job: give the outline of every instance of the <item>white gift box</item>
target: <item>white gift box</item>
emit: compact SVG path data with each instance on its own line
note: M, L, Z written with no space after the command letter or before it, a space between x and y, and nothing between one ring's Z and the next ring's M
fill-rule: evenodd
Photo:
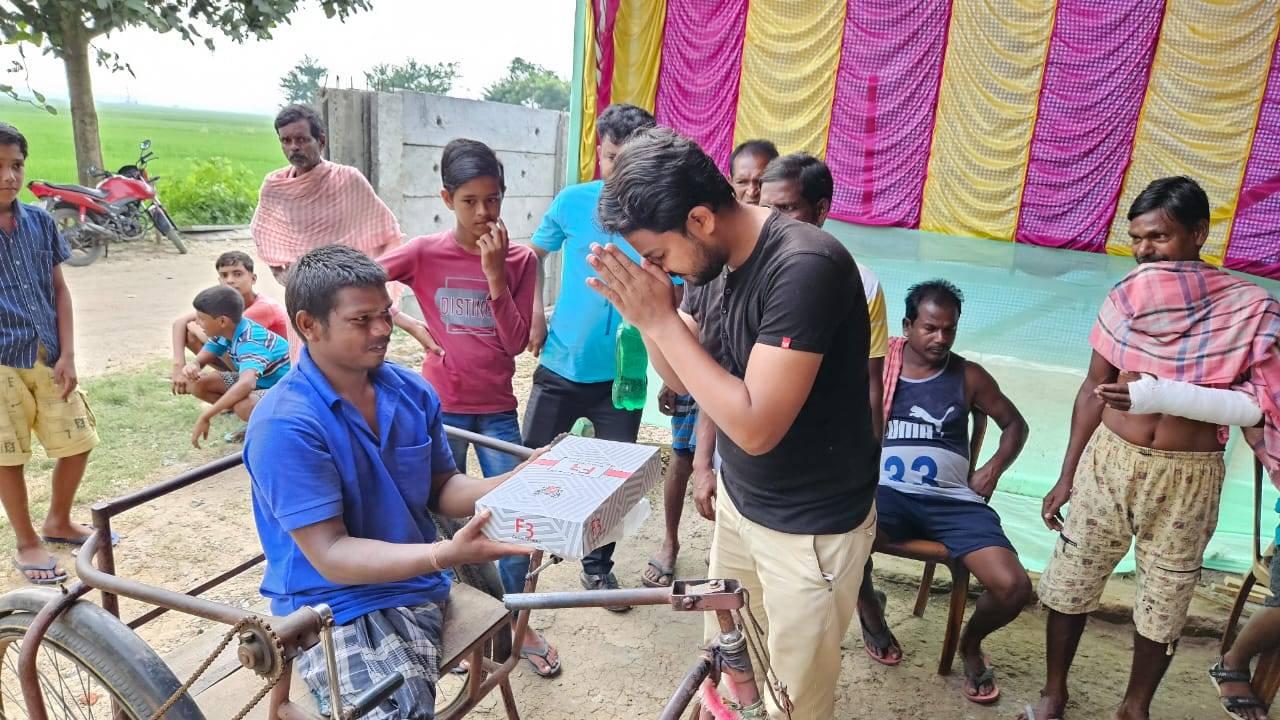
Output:
M600 546L616 541L622 536L626 518L661 476L660 450L656 447L567 435L540 457L476 502L476 512L488 508L493 515L483 529L487 536L496 540L540 548L549 553L569 558L580 558Z

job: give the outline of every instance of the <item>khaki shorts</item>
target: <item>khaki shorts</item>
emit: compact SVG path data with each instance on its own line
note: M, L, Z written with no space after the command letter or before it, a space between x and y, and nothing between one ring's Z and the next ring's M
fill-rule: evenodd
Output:
M39 360L32 369L23 369L0 366L0 400L5 406L0 415L0 466L24 466L31 458L31 435L33 430L49 458L54 459L78 455L91 450L99 444L95 419L82 389L74 390L65 400L61 398L62 390L54 382L52 369Z
M1127 443L1101 423L1080 458L1066 522L1052 557L1041 578L1038 591L1042 604L1063 614L1083 614L1096 610L1108 578L1136 538L1137 588L1133 616L1138 633L1155 642L1173 644L1180 636L1201 570L1204 551L1216 527L1219 501L1225 470L1222 452L1175 452L1155 450Z

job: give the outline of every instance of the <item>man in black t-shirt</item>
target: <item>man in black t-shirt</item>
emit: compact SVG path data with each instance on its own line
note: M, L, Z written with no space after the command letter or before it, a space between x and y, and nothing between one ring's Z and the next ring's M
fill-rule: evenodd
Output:
M692 142L665 128L635 135L625 146L600 199L598 214L605 231L621 233L646 259L639 267L615 247L595 247L590 261L600 277L588 281L643 333L653 363L671 389L691 394L716 425L723 465L711 554L711 576L739 579L767 616L767 641L777 681L788 689L795 720L833 718L842 640L855 608L862 569L874 539L877 448L871 431L866 368L870 325L858 271L850 253L827 233L767 209L741 204L713 162ZM716 358L704 351L694 319L677 311L670 273L694 285L712 284L702 294L703 312L715 305L721 347ZM770 701L770 714L782 715Z

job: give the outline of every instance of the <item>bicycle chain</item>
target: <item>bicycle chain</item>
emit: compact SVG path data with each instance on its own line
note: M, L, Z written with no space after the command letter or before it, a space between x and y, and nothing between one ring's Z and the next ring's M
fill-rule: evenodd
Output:
M247 616L239 621L229 630L209 657L205 659L188 680L151 716L150 720L159 720L167 714L183 695L187 693L197 680L214 662L240 632L251 626L260 633L268 638L272 657L274 670L267 679L266 683L254 696L231 720L242 720L278 682L283 675L284 662L282 642L271 626L256 616Z
M755 662L760 664L765 673L764 684L774 703L790 720L793 707L785 686L778 679L773 670L767 646L763 639L764 631L751 610L749 593L745 588L741 588L744 602L743 607L751 624L747 624L741 609L733 611L746 639L749 652L755 656Z

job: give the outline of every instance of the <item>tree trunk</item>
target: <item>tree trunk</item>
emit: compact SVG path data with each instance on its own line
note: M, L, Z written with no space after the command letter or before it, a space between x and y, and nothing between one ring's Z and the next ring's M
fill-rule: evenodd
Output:
M64 63L70 100L70 107L79 183L92 186L94 179L89 172L90 168L102 168L102 158L98 123L90 75L89 34L72 13L67 13L63 20Z

